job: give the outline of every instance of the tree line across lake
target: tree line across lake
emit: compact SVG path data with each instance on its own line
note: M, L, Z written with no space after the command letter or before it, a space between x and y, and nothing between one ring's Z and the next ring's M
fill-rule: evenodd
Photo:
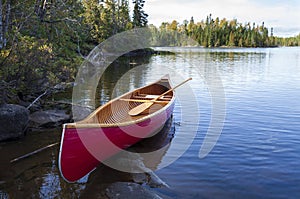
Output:
M69 82L74 80L78 67L86 55L97 45L114 34L138 27L149 27L153 35L154 44L178 46L185 45L179 38L182 34L192 38L201 46L210 47L230 46L249 47L290 46L300 46L300 35L290 38L281 38L273 36L273 30L266 27L263 23L259 25L253 23L241 24L236 19L232 20L214 18L210 15L200 22L195 22L193 18L180 24L176 21L162 23L160 27L148 25L147 16L143 9L146 0L132 0L133 6L132 11L129 5L129 0L28 0L24 1L0 0L0 89L2 93L4 88L10 92L41 93L46 88L61 82Z
M238 22L237 19L229 20L225 18L221 19L218 17L214 19L211 14L204 19L200 22L194 22L193 16L189 21L185 20L181 25L175 19L171 23L167 22L162 23L159 28L152 26L150 26L155 34L157 39L165 42L162 44L169 45L179 46L183 45L180 40L176 39L180 33L184 34L195 40L200 46L207 47L220 47L224 46L229 47L264 47L287 46L300 46L300 33L297 37L285 38L275 37L274 35L273 28L268 29L265 25L263 21L261 25L253 23L252 24L249 22L243 25L243 24Z

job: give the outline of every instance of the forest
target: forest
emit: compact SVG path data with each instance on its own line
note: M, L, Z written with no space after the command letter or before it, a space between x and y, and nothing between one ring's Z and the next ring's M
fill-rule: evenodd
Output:
M167 22L163 22L159 28L150 25L155 37L159 44L177 46L185 45L178 39L182 33L196 41L200 46L207 47L266 47L289 46L300 46L300 33L297 37L285 38L274 37L273 28L267 28L263 21L260 25L250 22L243 24L237 21L237 19L228 20L225 18L221 19L218 17L214 19L211 14L206 17L206 19L199 22L195 22L192 16L189 22L186 20L181 24L174 19L171 23Z
M8 92L40 93L47 88L62 82L70 82L74 81L77 70L84 58L97 45L114 34L138 27L149 27L153 35L154 44L161 45L181 46L187 44L180 42L179 36L183 34L192 38L201 46L208 47L264 47L287 46L300 46L300 33L297 37L285 38L275 37L272 28L267 28L264 23L260 24L251 23L243 24L235 19L231 20L214 18L209 14L206 19L196 23L193 18L186 20L181 24L175 20L171 22L163 22L159 28L148 24L148 16L144 11L145 0L132 0L133 9L129 5L129 0L30 0L22 1L0 0L0 74L1 80L0 84L1 96L0 103L10 101L6 97Z
M0 0L0 75L1 79L0 86L0 101L11 101L4 96L10 96L8 92L13 92L12 95L21 91L24 95L28 94L37 95L47 88L52 87L61 82L70 82L74 81L77 70L84 58L97 45L114 34L137 27L143 27L147 25L147 14L143 12L144 0L133 0L134 7L132 11L129 10L129 0L30 0L22 1Z

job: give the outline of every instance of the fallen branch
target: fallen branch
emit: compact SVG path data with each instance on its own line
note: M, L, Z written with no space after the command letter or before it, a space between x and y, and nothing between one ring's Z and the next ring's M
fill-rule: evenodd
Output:
M46 149L50 148L59 144L58 142L56 143L54 143L47 146L39 149L32 152L19 157L14 159L9 162L12 163L13 163L22 159L24 159L40 152Z
M31 106L37 102L41 97L47 94L48 90L46 90L46 91L35 99L27 108L27 109L31 108Z

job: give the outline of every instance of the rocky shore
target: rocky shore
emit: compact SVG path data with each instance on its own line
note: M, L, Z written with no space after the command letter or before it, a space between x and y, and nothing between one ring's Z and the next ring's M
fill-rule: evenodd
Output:
M16 139L24 136L29 122L29 111L25 108L23 106L11 104L3 104L1 105L0 106L0 141L11 139Z
M58 84L52 88L45 91L37 97L29 96L24 96L20 94L16 95L12 97L7 92L0 97L0 141L15 140L21 138L25 136L27 132L33 131L36 129L50 128L59 126L66 122L72 121L71 110L71 105L57 101L53 100L53 96L62 93L66 92L67 89L71 89L73 83L62 83ZM10 100L6 100L3 98L8 98L9 95ZM16 103L5 103L8 101Z

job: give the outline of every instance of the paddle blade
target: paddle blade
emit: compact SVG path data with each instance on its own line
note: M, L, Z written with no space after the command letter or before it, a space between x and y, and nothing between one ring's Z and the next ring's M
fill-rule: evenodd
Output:
M130 116L134 116L138 115L147 109L152 105L153 105L154 102L145 102L147 103L143 103L130 110L128 113Z

